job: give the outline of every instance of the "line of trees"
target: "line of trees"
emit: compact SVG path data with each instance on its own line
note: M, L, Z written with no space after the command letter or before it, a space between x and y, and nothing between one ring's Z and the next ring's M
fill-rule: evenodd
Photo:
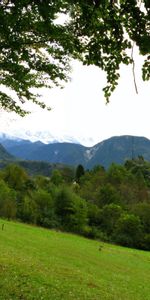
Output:
M0 172L0 218L16 219L27 223L34 224L48 228L52 228L72 232L83 235L90 238L94 238L118 244L129 247L133 247L146 250L150 250L150 163L144 161L141 156L136 159L126 162L124 166L113 164L106 171L102 166L98 166L91 170L86 172L82 166L78 166L74 175L74 181L70 172L65 170L54 170L50 177L39 176L31 177L26 173L24 169L15 164L9 165Z

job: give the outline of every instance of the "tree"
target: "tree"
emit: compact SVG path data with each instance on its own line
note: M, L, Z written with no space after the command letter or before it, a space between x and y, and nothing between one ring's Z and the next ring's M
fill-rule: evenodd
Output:
M29 186L29 177L26 172L23 168L16 164L9 164L11 165L7 165L5 169L3 171L3 178L11 188L15 189L17 191L27 191L27 189Z
M101 211L100 218L100 226L102 230L102 231L106 232L107 235L110 236L112 235L115 229L117 222L120 217L122 213L122 208L120 206L113 203L112 204L106 205L105 205Z
M69 58L77 58L87 65L95 65L99 67L107 73L107 85L104 89L106 100L108 101L111 94L118 84L119 72L119 68L122 63L127 65L134 62L132 51L134 44L136 44L140 52L145 58L142 70L143 80L150 80L150 41L149 32L150 20L149 15L150 7L149 0L137 1L139 0L117 0L113 1L103 0L77 0L59 0L55 1L45 0L0 0L0 78L2 86L8 87L15 91L15 97L11 96L1 88L0 99L1 106L5 109L17 112L23 116L26 112L23 107L23 103L30 100L45 109L45 104L38 99L32 88L36 88L58 86L64 81L68 80L69 62ZM65 13L68 18L64 24L57 23L57 17ZM129 49L131 49L131 54L127 54Z
M33 87L38 88L44 87L59 86L61 81L66 81L68 78L68 72L69 68L68 61L70 53L74 53L75 45L67 26L58 25L55 21L59 13L67 13L69 5L66 1L59 0L55 1L41 0L2 0L0 3L0 74L1 84L7 87L9 87L16 92L17 100L2 91L0 93L0 100L2 107L16 112L23 116L25 112L22 105L26 100L30 100L44 108L45 104L37 99L37 95L31 90Z
M119 165L112 163L107 172L107 181L112 184L118 187L121 183L127 181L129 174L125 168L124 167L124 166Z
M104 184L105 180L106 173L103 167L99 166L95 166L93 170L87 171L85 173L80 179L80 187L79 191L78 191L81 197L87 200L96 204L97 202L100 187Z
M138 203L133 206L132 211L134 214L135 215L139 217L143 226L145 232L149 234L150 234L150 205L148 201L148 203L144 202L140 203Z
M56 213L60 219L63 229L74 232L81 233L84 231L84 228L87 224L87 205L85 200L81 198L66 187L62 187L59 191L56 198Z
M61 168L60 171L63 178L66 183L72 183L74 178L74 172L75 174L74 167L67 166L63 166L62 170Z
M50 228L56 228L58 224L57 223L57 219L55 213L54 200L51 195L50 193L43 189L38 189L40 190L35 191L32 194L32 201L33 199L36 204L37 208L37 223L38 225Z
M85 171L84 172L84 167L80 164L79 164L76 169L75 179L79 184L80 178L80 177L84 175Z
M121 216L116 225L116 228L114 234L114 240L118 243L124 246L131 247L137 247L137 248L141 247L141 243L143 238L143 230L141 222L139 217L132 214L125 214Z
M80 39L80 41L82 52L82 57L83 63L88 65L92 64L98 66L107 73L107 86L103 89L108 103L109 97L116 87L120 76L119 69L122 63L126 65L132 63L134 69L133 46L137 46L141 55L145 56L145 59L142 70L142 74L143 80L150 80L150 37L149 33L150 27L150 20L149 16L150 8L150 2L147 0L140 1L136 0L92 0L79 0L76 5L74 4L75 9L73 9L71 14L72 18L71 22L73 32L76 38Z
M120 195L117 190L114 186L108 183L99 188L99 190L97 204L101 207L102 207L109 204L113 203L117 204L121 204L119 203L121 202Z
M35 178L35 184L38 190L39 189L43 189L47 190L49 187L50 183L50 179L46 177L41 175L37 175Z
M23 222L28 223L32 223L36 224L37 220L38 214L37 206L34 200L32 199L27 195L25 195L19 204L18 208L17 213L18 218L22 220Z
M51 182L57 186L58 186L63 183L63 178L60 171L56 169L55 168L52 172L51 178Z
M16 195L15 191L9 188L6 183L2 180L0 180L0 217L8 218L8 219L12 218L12 219L16 217L16 209L17 211L16 204Z
M150 176L150 164L147 160L146 162L142 156L137 156L139 157L133 160L127 160L125 164L125 168L131 172L132 174L136 175L137 179L143 181L143 185L145 181L145 184L148 186L150 186L149 180Z

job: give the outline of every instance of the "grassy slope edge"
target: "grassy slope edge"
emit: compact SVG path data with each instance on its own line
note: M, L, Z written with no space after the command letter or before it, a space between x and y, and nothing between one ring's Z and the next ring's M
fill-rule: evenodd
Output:
M0 300L32 300L61 300L136 300L150 300L150 252L140 251L107 244L103 244L102 250L99 251L100 242L89 240L85 238L74 235L62 233L13 222L9 222L0 220ZM1 229L4 222L4 230Z

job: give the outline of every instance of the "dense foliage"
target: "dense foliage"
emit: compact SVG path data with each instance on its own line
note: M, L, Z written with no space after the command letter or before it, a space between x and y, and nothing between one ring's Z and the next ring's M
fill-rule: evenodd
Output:
M70 180L68 179L69 173L65 174L64 170L54 170L51 176L47 177L41 176L36 176L32 177L27 174L24 169L15 164L9 165L0 172L0 217L11 219L17 219L29 223L39 225L44 227L73 232L89 237L111 242L130 247L140 248L141 249L150 250L150 163L144 161L142 157L137 157L139 158L126 162L124 166L112 164L107 171L99 165L90 171L84 171L77 182L75 180L76 174L81 167L81 165L77 167L73 180L72 173L70 173Z
M30 100L44 108L45 104L41 102L34 93L32 87L36 88L58 86L64 81L68 80L69 63L69 59L73 58L81 60L86 65L96 65L106 72L107 76L107 85L104 89L105 96L107 101L118 83L120 64L125 64L134 63L133 52L133 47L135 43L139 49L140 54L145 57L142 72L143 80L149 80L150 76L150 13L150 7L149 0L137 1L139 0L119 0L115 1L101 0L80 0L76 1L72 0L59 0L55 1L45 0L0 0L0 78L2 86L8 87L15 91L16 96L12 96L1 88L0 95L0 103L3 108L15 111L21 115L25 114L23 103ZM60 20L62 16L68 16L67 21L61 24Z

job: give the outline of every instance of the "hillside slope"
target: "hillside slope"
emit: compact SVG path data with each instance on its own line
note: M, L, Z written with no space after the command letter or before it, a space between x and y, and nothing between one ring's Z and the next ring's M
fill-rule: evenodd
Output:
M40 150L40 146L41 147L46 144L44 144L41 142L40 141L36 142L32 142L28 140L24 140L20 139L19 140L11 139L5 138L7 139L2 138L4 139L0 139L1 144L13 155L16 157L24 159L28 159L30 157L31 160L34 159L32 155L32 158L30 154L31 153L35 151Z
M0 160L13 160L14 159L13 155L12 155L9 153L8 152L3 146L3 145L0 144Z
M150 252L141 251L105 244L101 244L102 248L100 252L99 248L100 242L89 240L75 235L67 234L48 230L17 223L0 220L0 229L4 223L4 229L0 231L0 289L0 300L17 300L21 299L30 300L115 300L149 300L150 290L150 270L149 266L150 256Z

